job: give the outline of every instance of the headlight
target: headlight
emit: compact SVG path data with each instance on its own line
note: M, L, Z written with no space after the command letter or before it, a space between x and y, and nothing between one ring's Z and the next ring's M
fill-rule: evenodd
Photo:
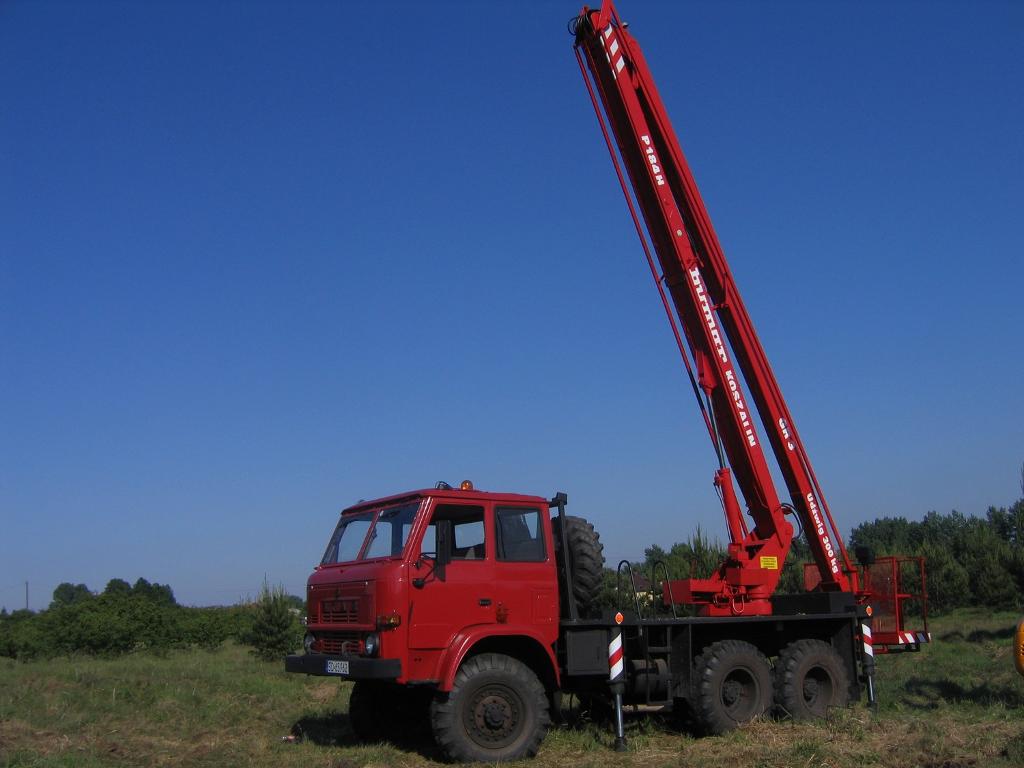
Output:
M364 643L364 655L373 657L377 655L379 651L379 637L377 633L371 633L366 636Z
M303 644L306 653L312 653L313 645L316 639L312 633L306 633L304 637Z

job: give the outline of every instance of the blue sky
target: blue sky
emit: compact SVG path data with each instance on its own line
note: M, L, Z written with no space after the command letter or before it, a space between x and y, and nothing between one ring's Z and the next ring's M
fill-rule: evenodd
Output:
M111 577L168 582L185 604L229 603L256 592L264 577L299 594L342 507L357 500L468 477L484 489L569 496L571 511L595 521L612 561L685 538L698 526L724 538L724 521L711 485L714 461L580 79L565 24L579 9L571 3L33 3L17 0L0 7L0 605L22 606L26 579L38 609L62 580L101 589ZM955 510L976 514L1019 498L1024 444L1020 225L1024 216L1024 6L1018 3L622 2L618 8L644 49L747 303L844 534L866 518Z

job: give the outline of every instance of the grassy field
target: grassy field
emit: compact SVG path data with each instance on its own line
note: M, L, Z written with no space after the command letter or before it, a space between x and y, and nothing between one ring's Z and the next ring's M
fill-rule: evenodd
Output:
M429 739L414 739L402 744L357 745L345 717L350 685L333 680L286 675L279 664L256 662L240 647L232 646L213 651L176 652L163 657L141 654L116 659L70 658L24 664L0 658L0 766L302 766L321 768L357 768L361 766L435 766L440 760ZM972 610L932 622L936 642L922 653L879 658L878 686L881 704L877 715L860 706L841 711L824 723L759 722L726 736L696 739L674 731L654 717L628 721L629 752L621 756L609 751L610 733L589 723L552 729L533 765L539 768L582 766L819 767L876 766L946 768L1024 765L1024 681L1015 673L1009 649L1016 616Z

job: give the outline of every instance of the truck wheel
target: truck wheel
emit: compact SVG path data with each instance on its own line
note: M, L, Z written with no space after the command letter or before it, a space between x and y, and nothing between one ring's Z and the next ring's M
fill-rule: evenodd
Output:
M402 687L396 687L400 694L400 698L395 712L399 722L403 723L403 738L407 737L410 741L423 740L429 741L431 737L429 714L430 703L433 697L433 687Z
M736 640L725 640L712 643L695 659L691 708L693 716L701 729L712 735L722 734L761 715L770 707L772 699L772 681L768 659L753 644Z
M849 681L847 671L842 659L831 645L821 640L803 639L789 644L781 652L776 663L775 678L775 703L780 710L797 720L802 720L825 717L829 708L846 706L849 699Z
M367 681L356 681L350 696L348 713L350 725L358 739L365 742L380 742L386 738L388 717L386 716L387 702L384 688L381 684Z
M447 695L439 694L431 704L431 723L436 743L450 759L463 762L494 762L520 759L534 756L546 734L549 723L548 700L544 689L534 673L520 661L505 655L487 653L472 657L464 662L456 676L452 690Z
M569 563L572 573L573 581L571 588L581 617L596 616L600 611L599 598L602 585L604 565L603 546L593 525L582 518L574 516L565 516ZM562 551L561 520L557 516L552 519L552 527L555 545L556 561L560 570L564 571L565 555Z

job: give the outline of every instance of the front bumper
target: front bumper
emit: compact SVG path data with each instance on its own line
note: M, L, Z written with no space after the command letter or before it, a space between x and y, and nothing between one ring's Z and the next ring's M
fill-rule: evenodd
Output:
M394 680L401 676L401 661L397 659L378 659L355 656L308 653L309 654L290 655L285 658L285 672L336 677L355 680Z

